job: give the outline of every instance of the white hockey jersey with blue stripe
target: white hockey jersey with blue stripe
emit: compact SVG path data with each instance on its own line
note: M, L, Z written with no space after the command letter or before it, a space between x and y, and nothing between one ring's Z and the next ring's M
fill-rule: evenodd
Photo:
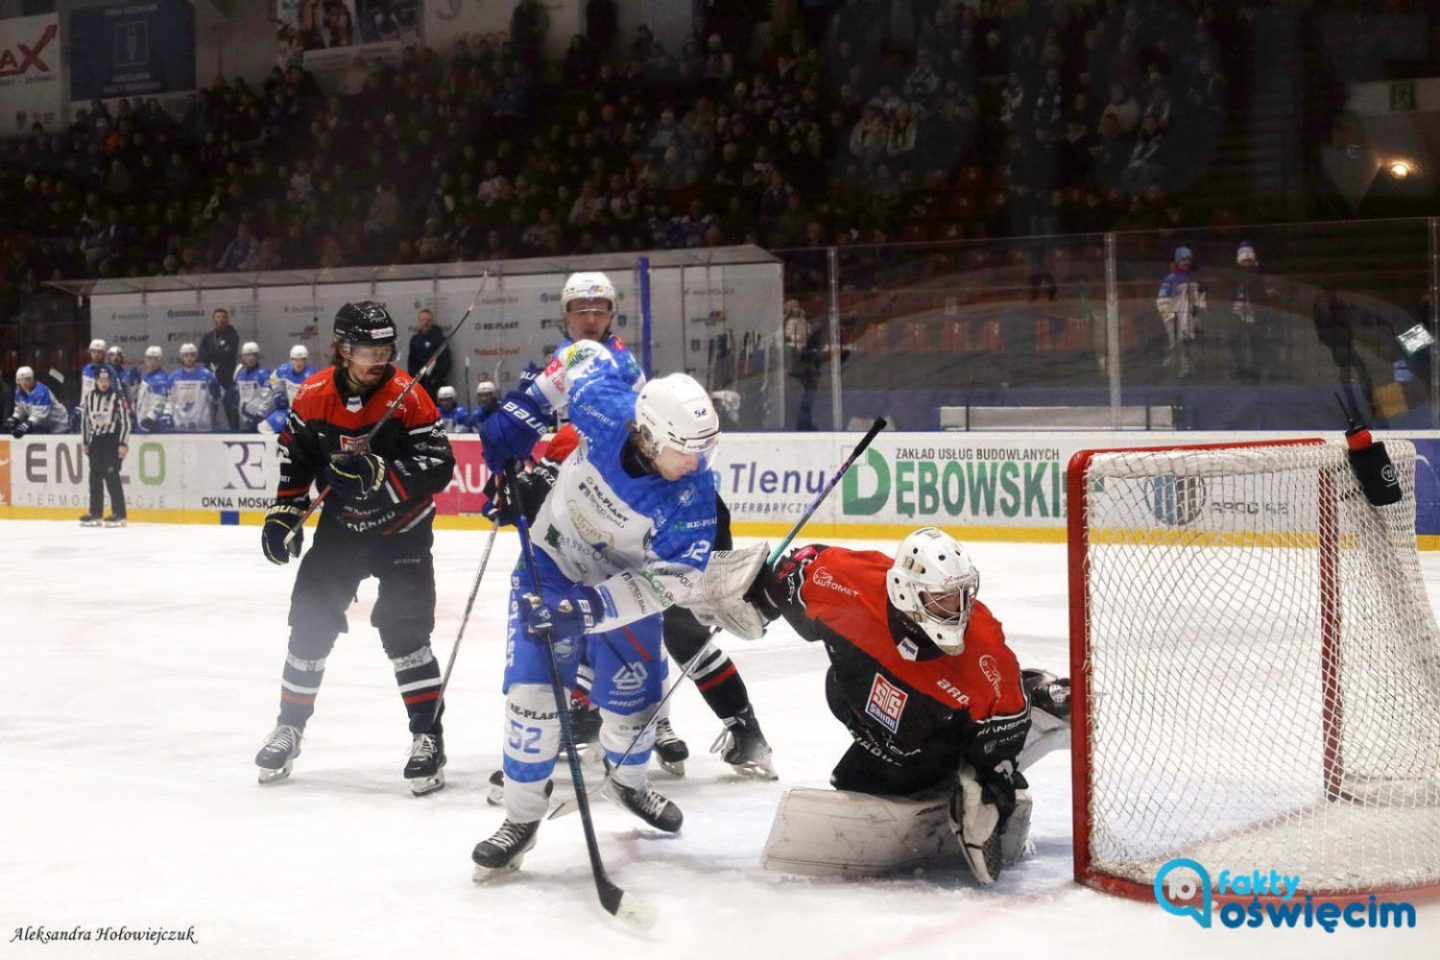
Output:
M215 375L206 367L198 365L189 370L178 366L170 375L171 407L175 430L185 432L206 432L214 429L214 417L221 390Z
M64 405L57 401L47 386L37 381L30 391L16 385L13 419L27 422L31 431L38 433L63 433L69 428L70 414Z
M234 378L238 410L251 422L263 419L276 409L275 391L271 379L272 375L270 370L259 365L249 369L242 364L236 366Z
M135 405L136 420L144 430L168 430L173 424L170 406L170 373L158 367L155 371L142 373ZM145 426L148 422L151 426Z
M316 368L308 364L299 372L295 371L292 363L286 363L274 370L271 376L271 383L274 390L277 409L288 410L296 394L307 379L317 373Z
M716 534L716 490L713 474L705 470L671 482L656 474L632 477L622 465L622 454L638 396L631 379L604 347L591 341L579 341L561 350L543 376L528 387L526 393L546 411L554 411L558 402L567 402L571 421L581 437L577 449L561 464L554 486L530 528L536 548L545 551L569 579L599 589L605 613L595 630L609 630L661 612L691 594L708 562Z

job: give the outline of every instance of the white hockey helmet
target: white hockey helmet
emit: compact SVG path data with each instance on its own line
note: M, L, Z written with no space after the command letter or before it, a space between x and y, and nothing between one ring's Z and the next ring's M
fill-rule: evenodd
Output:
M710 459L719 441L720 422L709 395L701 384L687 374L675 373L649 381L642 388L636 401L635 412L637 429L658 448L670 448L685 454L696 454L700 460L696 470L708 469Z
M258 357L260 354L260 349L258 343L251 341L243 344L240 350L240 356L254 355Z
M979 585L979 574L962 545L944 532L931 526L913 531L899 544L893 564L887 574L887 593L891 603L899 613L914 622L941 651L948 655L960 655L964 649L964 638Z
M299 344L292 346L289 355L291 360L299 359L308 361L309 356L308 349L303 345Z
M436 399L440 401L448 400L453 402L456 401L456 392L453 386L446 385L439 388L436 395Z
M487 380L483 380L476 384L476 393L477 397L484 395L493 395L499 393L494 382Z
M102 339L96 338L91 341L88 349L92 351L105 351L107 348L107 343Z
M21 366L16 370L15 377L17 383L28 380L33 381L34 377L33 369L29 366Z
M113 358L117 358L123 361L124 355L122 348L118 345L113 345L108 347L106 354L107 361L109 361Z
M144 356L148 359L150 358L159 359L163 359L163 351L161 347L157 345L151 345L146 348Z
M571 300L595 298L607 300L613 312L618 304L618 298L614 287L607 275L602 272L595 271L574 273L568 277L562 290L561 299L562 312L567 311Z

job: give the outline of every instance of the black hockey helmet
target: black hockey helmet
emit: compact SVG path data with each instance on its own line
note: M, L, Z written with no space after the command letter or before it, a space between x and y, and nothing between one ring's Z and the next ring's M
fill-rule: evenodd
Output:
M336 341L342 344L357 345L390 345L396 342L396 324L383 304L373 301L362 301L358 303L346 303L337 312L334 319L333 334Z

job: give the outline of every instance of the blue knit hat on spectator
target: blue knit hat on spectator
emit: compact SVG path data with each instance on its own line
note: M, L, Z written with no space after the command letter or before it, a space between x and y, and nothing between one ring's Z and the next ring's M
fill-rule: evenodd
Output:
M1192 249L1186 246L1179 246L1175 252L1174 259L1176 263L1186 260L1194 260Z

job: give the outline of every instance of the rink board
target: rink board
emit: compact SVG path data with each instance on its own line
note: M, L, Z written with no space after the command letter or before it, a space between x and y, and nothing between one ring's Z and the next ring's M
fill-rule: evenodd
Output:
M1133 433L881 433L807 525L807 538L896 538L921 525L937 525L966 540L1063 543L1065 536L1064 469L1078 450L1144 444L1146 438ZM134 434L122 473L131 520L141 522L258 525L279 477L274 436L227 434L183 436ZM725 436L713 467L739 536L780 537L799 518L859 439L854 433L739 433ZM88 468L78 435L0 439L0 519L69 519L88 508ZM438 498L437 528L480 529L490 525L480 514L488 475L476 436L452 437L457 463L451 485ZM1423 550L1440 547L1440 463L1440 431L1396 433L1417 444L1417 540ZM1188 433L1163 437L1167 443L1218 443L1301 436L1275 433ZM1247 504L1215 503L1207 509L1246 510Z

